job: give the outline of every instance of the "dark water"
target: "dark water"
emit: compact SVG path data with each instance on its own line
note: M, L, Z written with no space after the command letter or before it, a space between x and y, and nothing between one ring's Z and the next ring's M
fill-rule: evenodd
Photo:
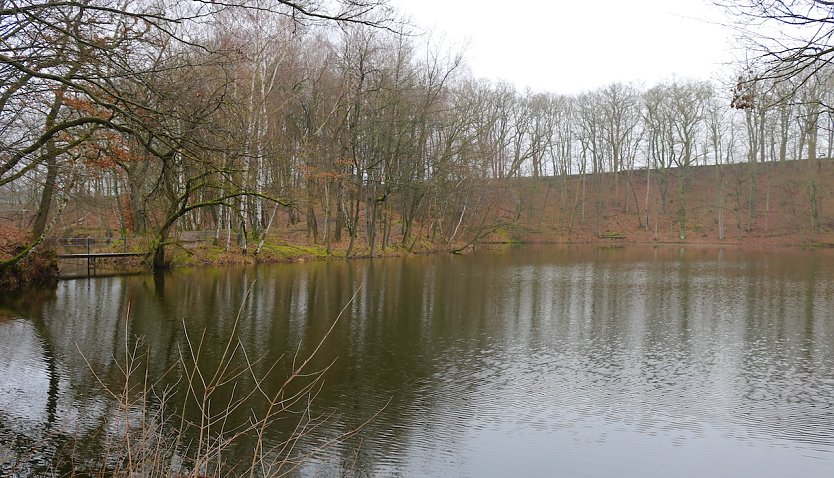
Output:
M358 427L374 416L357 434L310 457L295 473L305 476L439 476L736 477L834 477L834 253L783 250L759 252L730 249L658 248L596 249L592 248L523 248L468 257L442 257L185 270L156 278L144 275L61 281L55 291L36 291L0 300L0 463L22 476L50 468L53 457L65 454L70 442L95 450L119 404L105 393L90 369L106 384L120 384L119 358L143 336L150 376L168 385L183 382L179 356L189 338L194 345L205 329L200 362L210 368L219 361L241 303L245 300L237 334L249 357L264 357L251 368L265 374L273 360L286 355L262 386L273 391L284 378L292 357L305 358L326 333L343 307L348 306L310 365L312 370L330 366L309 412L327 418L301 438L295 451L303 453ZM298 421L295 417L274 424L266 441L276 443L286 438ZM228 420L241 423L264 406L254 399ZM244 373L238 391L254 384ZM196 417L194 406L184 406L185 416Z

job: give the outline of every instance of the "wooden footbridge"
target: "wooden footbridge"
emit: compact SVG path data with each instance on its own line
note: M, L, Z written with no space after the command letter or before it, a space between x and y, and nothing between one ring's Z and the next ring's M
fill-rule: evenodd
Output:
M62 238L61 242L65 245L86 246L86 252L78 253L65 253L56 255L60 259L75 259L86 260L87 264L87 275L90 276L95 272L97 265L97 260L102 259L133 257L142 257L148 254L145 252L92 252L91 247L95 240L87 238Z
M87 274L90 275L96 271L96 260L101 259L127 257L139 257L147 255L147 253L141 252L105 252L103 253L82 253L58 254L58 257L62 259L86 259L87 263Z

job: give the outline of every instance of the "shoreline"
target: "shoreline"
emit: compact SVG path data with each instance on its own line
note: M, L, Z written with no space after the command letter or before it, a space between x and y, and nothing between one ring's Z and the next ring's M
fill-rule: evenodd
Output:
M480 250L519 246L524 247L549 246L567 247L628 248L692 247L697 248L724 248L758 250L793 250L810 251L834 249L834 244L826 242L805 242L735 241L731 242L699 241L644 241L603 239L579 241L553 240L529 241L484 241L472 244L457 252L450 248L421 249L414 251L405 251L399 248L390 248L379 252L373 257L365 250L347 257L341 248L336 248L329 254L315 253L317 246L298 244L285 244L279 245L285 253L251 254L244 255L237 251L224 251L219 255L211 253L214 246L192 248L187 255L181 253L174 256L172 266L164 271L188 268L255 265L260 264L288 264L337 260L367 260L393 258L415 257L446 254L451 255L470 255ZM77 267L79 273L67 272L62 267L58 277L59 280L71 280L89 277L104 277L150 273L154 272L146 264L133 259L123 260L113 259L107 261L105 265L119 263L117 267L103 267L102 271L89 276L81 271L83 267ZM295 254L288 254L288 250L297 250ZM183 255L188 256L188 260L183 260Z

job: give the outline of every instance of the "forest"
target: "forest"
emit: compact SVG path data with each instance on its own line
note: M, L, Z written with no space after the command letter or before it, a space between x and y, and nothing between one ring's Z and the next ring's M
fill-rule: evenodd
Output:
M82 235L103 236L136 243L154 269L169 267L172 247L184 232L197 232L216 247L251 256L284 234L321 247L325 254L374 257L392 249L460 251L479 242L529 240L563 241L618 238L640 230L644 240L690 241L795 234L812 238L829 231L824 210L832 181L827 161L834 156L834 125L830 107L834 93L830 68L825 63L797 75L777 74L754 63L736 65L723 81L674 79L653 85L616 83L576 95L518 90L510 83L472 77L463 54L404 21L383 1L306 2L302 1L24 0L0 4L0 271L11 271L39 251L49 251L56 238ZM785 219L777 232L777 212Z

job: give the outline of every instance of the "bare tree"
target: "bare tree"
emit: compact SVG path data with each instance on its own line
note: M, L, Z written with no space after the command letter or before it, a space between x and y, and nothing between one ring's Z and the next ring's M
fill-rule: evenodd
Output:
M601 91L601 122L604 140L609 157L610 169L614 174L614 196L618 197L619 177L621 172L625 170L628 188L625 192L623 209L628 213L629 191L634 198L638 225L642 228L642 220L632 178L636 155L642 139L642 133L639 128L640 118L640 108L639 93L633 86L615 83L604 87Z
M600 113L602 109L602 95L598 92L589 92L581 95L577 101L577 138L581 148L581 165L583 180L582 218L584 222L585 202L585 195L584 174L586 170L586 161L590 160L596 193L594 197L595 215L595 234L601 235L601 225L607 201L605 158L608 153L605 142L605 135L602 125L602 118Z
M828 0L747 0L735 1L715 0L716 4L725 8L733 22L741 33L741 40L753 56L753 60L762 71L751 80L767 80L772 86L787 82L795 88L807 82L834 59L834 3ZM786 95L791 92L782 90Z
M166 185L169 204L182 202L181 188L186 187L197 200L175 219L197 220L194 204L215 205L198 187L217 187L217 178L225 181L243 177L239 187L219 188L220 197L239 198L233 206L240 212L242 230L249 222L259 234L265 222L263 202L252 197L266 197L263 190L266 185L264 139L269 127L266 97L271 95L278 64L262 55L268 39L263 31L261 18L283 18L285 31L321 24L358 25L392 31L399 27L385 0L343 0L331 2L271 0L220 2L200 0L181 2L133 0L85 0L62 2L25 0L0 4L0 154L0 186L22 180L41 178L41 193L29 251L46 236L56 186L70 184L61 176L61 165L82 155L94 162L107 150L105 129L126 138L123 142L141 150L158 164L156 182L144 196L144 201L165 196ZM215 81L217 72L229 80L232 62L241 59L241 47L211 34L212 23L221 16L243 15L255 18L254 52L248 91L247 142L240 172L186 186L185 171L201 174L205 168L188 169L183 158L199 158L201 166L211 163L222 144L217 140L228 128L221 128L216 134L205 129L217 112L226 107L234 89L243 89L232 81ZM176 71L192 73L206 59L214 70L200 69L209 79L191 90L181 90L182 81L177 80L169 90L158 78L184 78ZM132 210L139 211L138 184L135 175L130 184ZM152 171L135 169L121 161L123 171L146 176ZM0 263L5 269L26 255ZM158 224L164 229L174 226L166 220Z

